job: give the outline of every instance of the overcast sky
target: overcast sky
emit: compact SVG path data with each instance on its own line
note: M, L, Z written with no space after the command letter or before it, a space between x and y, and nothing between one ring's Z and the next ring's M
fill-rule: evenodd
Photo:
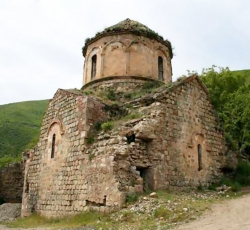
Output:
M98 32L127 18L139 21L160 34L166 39L170 40L174 48L175 55L172 60L174 80L186 72L186 70L193 70L201 72L202 68L210 67L214 64L223 67L228 67L232 70L250 69L250 0L244 0L107 0L16 0L0 0L0 105L14 102L52 98L58 88L81 88L84 59L82 55L82 47L86 38L92 37Z

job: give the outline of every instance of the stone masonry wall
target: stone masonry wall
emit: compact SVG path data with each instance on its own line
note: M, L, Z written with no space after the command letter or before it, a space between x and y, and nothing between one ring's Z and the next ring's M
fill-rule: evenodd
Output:
M163 69L164 69L162 81L166 83L172 81L172 77L171 56L168 47L157 41L143 36L138 36L131 34L122 34L118 35L111 35L103 37L97 40L89 45L86 53L84 67L84 76L83 85L93 80L113 76L145 76L154 79L158 79L158 57L162 57L163 61ZM92 62L92 58L95 54L97 58L96 65L96 76L91 79Z
M142 98L129 102L130 106L133 105L136 111L141 113L142 117L122 124L116 130L97 136L99 141L92 146L89 150L95 156L104 155L113 151L114 159L114 171L119 184L119 190L126 193L133 192L141 192L148 189L185 188L189 187L206 186L210 183L217 181L221 174L220 170L225 164L225 155L226 150L224 137L217 118L210 102L209 97L201 82L196 78L192 77L173 87L151 95L146 95ZM198 155L198 145L201 145L202 152L201 161L201 170L199 170ZM126 135L136 134L134 142L127 143ZM105 139L104 144L101 140Z
M110 207L119 206L124 198L119 192L115 177L112 171L112 165L113 157L108 155L96 157L93 161L88 151L88 147L86 141L94 123L108 116L104 109L104 105L90 97L83 96L83 95L59 89L50 103L42 125L40 140L34 152L30 154L30 158L27 162L27 169L25 181L24 199L22 210L22 215L25 216L34 211L46 216L60 216L74 214L80 211L85 210L90 206L98 207L103 205L103 212ZM55 151L54 158L51 157L52 135L56 133Z
M151 188L156 189L163 189L173 187L192 187L200 185L205 186L217 180L220 174L220 168L224 166L226 149L224 137L207 94L198 80L194 78L188 79L174 89L162 91L151 96L155 102L148 106L144 105L148 103L148 95L131 103L136 107L140 106L146 116L131 129L137 139L147 140L147 150L151 165L149 172L151 180ZM198 171L198 145L201 145L202 151L202 170Z
M24 181L23 174L23 165L20 163L12 163L5 167L0 170L0 197L5 201L3 202L12 203L20 203L22 202L23 182Z
M29 215L33 210L46 216L60 216L74 214L84 210L92 209L103 212L110 211L120 207L125 200L127 194L146 191L150 189L185 188L189 187L204 186L217 180L225 159L224 155L226 150L225 141L205 88L197 77L191 77L171 87L161 87L160 90L127 103L130 113L136 113L141 114L139 118L126 121L120 120L114 122L118 124L112 130L95 133L93 128L98 121L104 121L111 118L106 106L97 99L83 95L81 91L73 91L59 90L51 101L43 121L39 143L34 151L30 153L30 157L27 161L24 186L22 216ZM56 134L54 159L51 157L52 135ZM94 135L94 143L88 143L87 139ZM201 150L201 158L198 162L198 145Z

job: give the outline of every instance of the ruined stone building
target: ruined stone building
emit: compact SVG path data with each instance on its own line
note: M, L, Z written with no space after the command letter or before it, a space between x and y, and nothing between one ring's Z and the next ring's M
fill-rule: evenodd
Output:
M103 212L113 210L120 207L124 202L128 194L150 190L187 188L207 185L217 180L223 166L226 147L223 134L210 101L207 89L196 75L188 77L172 84L172 75L171 60L173 56L171 43L147 27L133 20L127 19L86 40L83 52L85 59L83 81L81 90L73 89L68 90L58 89L54 96L50 101L41 128L40 139L35 149L31 150L26 163L22 204L22 215L26 216L35 211L46 216L60 216L74 214L86 210L93 209Z

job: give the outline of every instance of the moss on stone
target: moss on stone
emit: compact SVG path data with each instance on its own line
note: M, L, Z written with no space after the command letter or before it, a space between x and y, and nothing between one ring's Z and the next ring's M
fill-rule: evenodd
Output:
M128 18L112 26L105 28L102 32L98 32L95 36L91 38L87 38L85 41L85 44L82 49L83 56L87 55L86 54L87 48L91 43L100 38L111 34L123 33L125 32L133 34L139 36L143 36L160 41L161 42L169 48L169 50L171 58L173 57L173 51L172 47L171 42L166 39L165 39L156 32L152 30L146 26L136 21L132 20Z

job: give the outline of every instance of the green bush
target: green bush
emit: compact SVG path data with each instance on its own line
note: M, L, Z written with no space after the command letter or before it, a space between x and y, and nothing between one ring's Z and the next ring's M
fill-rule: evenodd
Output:
M89 136L91 137L86 138L86 143L89 144L93 144L95 140L93 136Z
M107 95L106 96L109 100L114 101L116 100L116 95L113 89L109 89L107 92Z
M100 131L101 129L101 124L103 123L99 122L96 122L94 126L94 127L96 131Z
M151 89L159 87L161 84L161 82L155 81L148 81L144 83L142 87L142 89L148 91L146 90L151 90Z
M126 92L125 94L124 92L124 97L127 99L132 99L133 96L131 92Z
M8 165L9 164L16 162L21 162L21 156L15 157L7 156L3 156L5 157L1 157L0 160L0 169Z
M242 187L241 184L236 181L236 183L235 181L233 185L232 186L232 191L235 192L239 191Z
M238 182L239 184L243 186L247 186L250 185L250 162L246 161L240 161L238 164L234 178L234 180Z
M155 210L154 215L155 218L159 218L161 217L165 219L166 219L173 213L169 210L165 208L167 207L161 206Z
M135 203L137 200L138 202L139 196L137 193L130 193L132 194L127 194L126 199L126 203Z
M227 186L232 187L232 191L239 191L242 187L250 185L250 162L246 161L240 161L234 174L232 177L224 176L221 178L218 184L213 184L209 186L209 189L212 190L216 190L216 187L218 187L222 185L226 185Z
M229 178L229 177L224 176L220 179L219 186L222 185L230 186L231 187L234 183L233 179Z
M115 124L111 121L108 121L101 124L101 129L105 131L107 131L113 129L114 125Z

